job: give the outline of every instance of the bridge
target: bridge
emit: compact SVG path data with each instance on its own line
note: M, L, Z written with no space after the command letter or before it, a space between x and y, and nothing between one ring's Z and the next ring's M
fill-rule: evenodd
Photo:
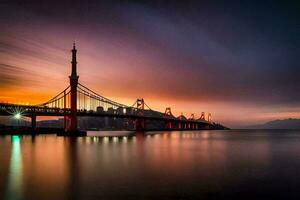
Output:
M74 42L72 52L72 59L71 63L72 69L70 77L69 75L70 84L61 92L46 102L38 105L25 105L6 103L0 103L0 115L4 116L15 115L20 115L31 118L31 126L34 131L36 128L36 120L37 116L62 116L64 119L64 127L65 135L78 135L82 133L78 128L78 123L77 118L83 116L117 118L128 119L127 123L132 121L134 129L138 131L149 130L147 127L147 122L152 121L158 121L164 124L163 130L192 130L213 129L217 129L217 124L213 123L209 113L206 117L204 112L202 112L200 118L196 119L193 113L190 117L186 117L182 114L176 118L173 114L170 107L167 107L164 112L155 111L148 106L144 99L138 99L130 106L109 99L91 90L79 82L79 77L77 74L77 62L76 58L77 50Z

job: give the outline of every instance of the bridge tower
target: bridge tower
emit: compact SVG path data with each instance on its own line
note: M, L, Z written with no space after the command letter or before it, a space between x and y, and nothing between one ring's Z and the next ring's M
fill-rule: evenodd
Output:
M205 112L202 112L201 115L200 119L203 120L205 120Z
M169 107L167 107L165 111L164 116L165 118L169 118L173 116L171 112L171 108ZM172 122L169 120L165 120L165 129L172 129Z
M136 103L137 107L137 116L141 117L142 118L137 118L135 121L135 130L144 130L145 128L145 119L143 118L144 116L144 109L145 105L143 97L142 99L137 99Z
M210 112L208 115L208 122L212 122L212 117Z
M177 122L179 123L178 124L177 128L180 129L185 129L185 122L182 122L185 118L182 112L181 115L177 118L182 121Z
M70 124L69 131L74 132L78 131L77 130L77 89L79 76L77 74L77 63L76 56L77 50L75 46L75 42L73 43L72 56L72 62L71 60L72 67L72 71L70 77L69 75L71 92L70 95L71 95L70 102L71 113L70 118Z
M188 129L194 129L194 122L189 122L188 127ZM194 121L195 120L195 116L194 113L192 113L189 119L190 120Z

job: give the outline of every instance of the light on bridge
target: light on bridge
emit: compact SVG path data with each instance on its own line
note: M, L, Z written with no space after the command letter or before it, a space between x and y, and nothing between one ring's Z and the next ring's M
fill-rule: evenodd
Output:
M20 107L16 106L12 108L10 112L9 110L9 114L10 114L12 119L14 119L19 120L23 118L23 114L25 110Z
M18 120L21 119L22 116L21 113L16 113L15 115L14 113L14 118Z

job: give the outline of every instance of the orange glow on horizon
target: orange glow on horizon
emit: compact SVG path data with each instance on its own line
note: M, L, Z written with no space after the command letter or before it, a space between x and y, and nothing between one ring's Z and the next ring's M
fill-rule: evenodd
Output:
M130 106L139 98L144 98L145 102L153 109L164 113L165 107L171 107L173 115L178 116L182 113L188 118L194 112L196 119L200 118L201 112L205 112L207 119L207 114L211 112L213 121L229 126L259 124L270 120L279 119L300 117L299 111L289 112L277 111L272 108L260 108L255 105L232 102L224 102L221 97L212 96L204 91L198 91L199 94L188 89L191 85L186 85L185 78L187 77L196 78L195 73L178 69L173 72L166 69L164 65L155 63L151 57L131 55L127 52L119 51L113 48L111 53L98 46L94 46L86 41L80 41L78 48L78 66L79 82L96 92L110 99ZM8 56L5 59L7 60L6 73L8 80L13 80L1 86L0 102L6 102L20 104L28 104L33 105L43 103L56 95L68 86L69 82L69 76L71 69L71 53L69 48L57 49L45 47L45 50L39 46L34 46L34 51L40 54L34 55L19 55L18 57ZM154 71L151 66L155 65L159 67ZM64 46L68 46L65 41L61 41ZM47 57L42 60L38 57Z

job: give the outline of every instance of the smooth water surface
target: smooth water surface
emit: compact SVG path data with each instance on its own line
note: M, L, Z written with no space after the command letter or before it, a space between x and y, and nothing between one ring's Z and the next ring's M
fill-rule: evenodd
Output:
M206 199L222 199L226 198L235 199L300 199L300 131L235 131L204 131L166 132L146 133L148 135L126 136L130 133L110 132L111 137L101 137L95 132L90 132L88 137L71 138L52 135L24 136L0 136L0 199L26 199L30 200L51 199Z

